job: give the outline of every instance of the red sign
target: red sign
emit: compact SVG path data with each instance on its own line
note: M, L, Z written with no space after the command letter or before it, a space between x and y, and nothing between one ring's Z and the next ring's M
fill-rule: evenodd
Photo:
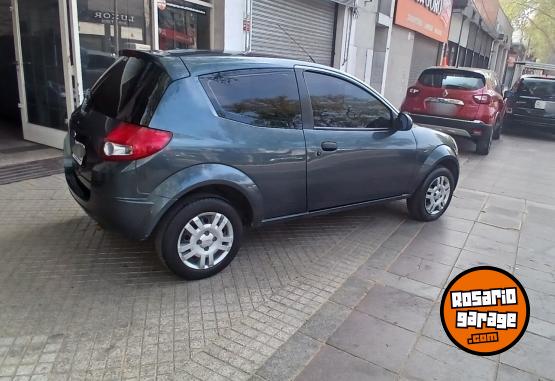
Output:
M395 16L395 24L402 26L420 33L431 38L441 42L446 42L448 39L449 29L452 7L452 0L397 0Z

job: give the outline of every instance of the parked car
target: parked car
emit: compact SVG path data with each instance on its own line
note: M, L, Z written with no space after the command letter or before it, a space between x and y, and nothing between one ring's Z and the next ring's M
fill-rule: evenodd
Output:
M392 200L407 199L410 216L427 222L439 218L447 209L459 175L456 143L449 135L412 125L411 117L397 111L388 101L357 79L328 67L291 60L219 53L181 51L158 53L128 51L99 79L83 103L72 115L68 137L65 142L65 174L71 193L84 210L106 228L117 230L134 239L145 239L153 235L159 256L168 267L184 279L199 279L217 273L229 264L239 249L244 228L297 217L317 215Z
M469 68L433 67L423 71L416 84L408 88L401 110L408 113L416 123L453 135L472 139L476 144L476 153L486 156L490 151L492 140L500 137L502 125L501 121L504 104L501 85L495 72L483 69Z
M503 127L520 126L529 129L538 129L555 131L555 77L524 76L517 81L511 90L504 94L506 98L506 106L503 119Z

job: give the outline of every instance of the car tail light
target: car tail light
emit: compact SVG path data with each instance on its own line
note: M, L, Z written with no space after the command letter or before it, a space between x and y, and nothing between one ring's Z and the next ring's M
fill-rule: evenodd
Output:
M411 96L415 96L419 94L421 90L415 87L410 87L407 92L408 95Z
M483 95L474 95L473 98L477 104L490 104L492 99L490 95L486 94L481 94Z
M172 133L167 131L159 130L146 127L125 122L122 122L107 135L104 141L103 149L104 159L114 161L118 161L127 160L131 161L147 157L163 149L170 141L172 137Z

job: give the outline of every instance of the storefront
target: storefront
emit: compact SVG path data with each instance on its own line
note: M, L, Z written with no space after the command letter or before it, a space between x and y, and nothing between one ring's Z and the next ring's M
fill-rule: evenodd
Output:
M392 29L391 48L389 55L387 80L388 85L385 90L385 95L398 107L403 101L407 88L415 83L423 69L440 64L444 44L446 44L449 36L449 30L453 1L447 0L424 1L420 0L397 0L395 9L394 24Z
M122 49L209 49L213 47L213 3L206 1L192 0L12 0L12 18L19 93L19 106L21 113L23 135L25 139L60 148L67 129L68 116L81 101L83 94L116 59Z
M289 57L307 61L313 59L320 64L333 65L333 51L338 3L327 0L253 0L252 5L252 50L263 53Z

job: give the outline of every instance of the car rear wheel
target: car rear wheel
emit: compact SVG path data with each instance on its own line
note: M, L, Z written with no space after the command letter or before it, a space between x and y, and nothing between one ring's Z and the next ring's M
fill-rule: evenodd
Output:
M416 220L425 221L432 221L440 218L447 209L450 203L455 184L453 175L446 167L438 167L428 175L421 185L412 196L407 201L407 205L410 216Z
M479 140L476 143L476 153L480 155L488 155L490 151L492 143L493 134L493 130L492 130Z
M156 248L160 258L169 269L182 278L192 280L205 278L213 275L221 271L232 261L240 247L243 228L240 216L234 208L224 200L217 198L200 198L192 201L165 219L157 232L156 239Z
M493 133L493 137L492 135L493 140L497 140L500 139L502 131L502 127L503 127L502 123L498 120L495 125L494 128Z

